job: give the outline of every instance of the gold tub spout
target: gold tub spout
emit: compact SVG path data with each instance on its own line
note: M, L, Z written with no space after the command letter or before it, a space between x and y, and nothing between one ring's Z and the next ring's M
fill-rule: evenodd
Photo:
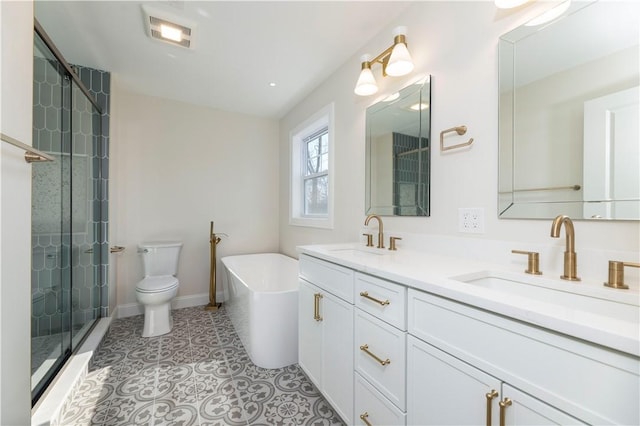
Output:
M560 233L560 229L564 223L566 242L566 249L564 253L564 273L560 278L565 280L576 281L580 281L580 279L577 275L577 255L575 251L575 234L572 220L567 215L559 215L553 220L550 235L554 238L559 238Z

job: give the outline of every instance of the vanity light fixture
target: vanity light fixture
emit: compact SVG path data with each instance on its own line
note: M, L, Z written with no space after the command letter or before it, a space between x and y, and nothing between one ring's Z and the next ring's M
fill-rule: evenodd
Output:
M406 27L401 26L393 29L394 40L394 44L372 59L370 55L364 55L361 59L362 62L361 71L353 93L362 96L372 95L379 90L371 69L372 64L379 63L382 65L382 72L383 76L403 76L413 71L414 65L406 45Z

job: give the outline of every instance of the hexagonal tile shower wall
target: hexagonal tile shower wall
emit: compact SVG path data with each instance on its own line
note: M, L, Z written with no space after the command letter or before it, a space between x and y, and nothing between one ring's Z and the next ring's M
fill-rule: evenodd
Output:
M40 395L51 378L82 340L96 319L108 314L108 250L107 233L108 145L110 73L83 67L72 67L102 111L96 108L58 60L43 39L36 35L34 52L33 143L35 147L56 157L56 162L34 164L32 171L32 333L32 391L34 400Z

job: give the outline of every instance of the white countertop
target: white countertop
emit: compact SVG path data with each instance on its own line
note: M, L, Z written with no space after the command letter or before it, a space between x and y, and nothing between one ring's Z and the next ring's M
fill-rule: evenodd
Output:
M491 263L403 249L393 252L385 249L367 248L360 244L343 244L299 246L298 252L402 284L408 287L427 292L591 342L636 356L640 356L640 293L636 290L620 290L604 287L601 282L584 277L580 282L563 281L557 277L536 277ZM451 278L469 276L485 271L496 272L511 279L549 289L549 299L537 299L514 293L508 293L468 283ZM584 309L581 303L571 303L574 296L581 301L587 301L586 306L593 306L599 309Z

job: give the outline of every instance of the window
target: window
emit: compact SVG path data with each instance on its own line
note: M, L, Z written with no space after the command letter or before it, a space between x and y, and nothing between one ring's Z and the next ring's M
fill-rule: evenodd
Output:
M291 173L290 223L294 225L315 227L332 228L333 222L332 195L332 162L333 104L330 104L292 131L291 136L291 158L292 162Z

